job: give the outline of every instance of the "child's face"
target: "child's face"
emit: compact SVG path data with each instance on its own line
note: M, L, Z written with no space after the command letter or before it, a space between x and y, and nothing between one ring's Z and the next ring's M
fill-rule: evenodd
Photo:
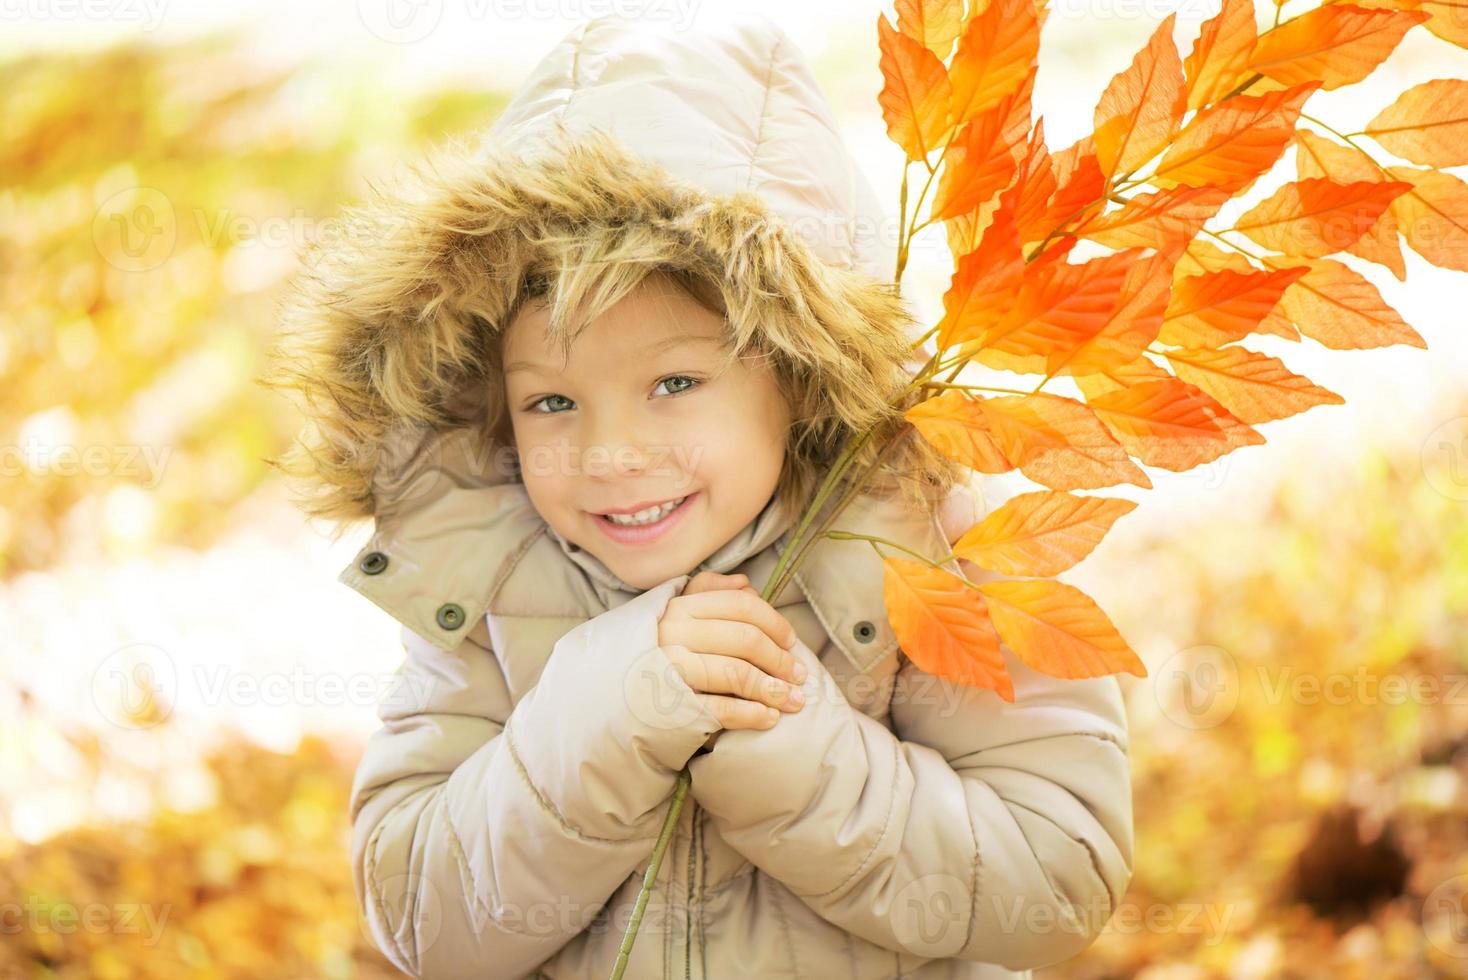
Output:
M749 523L769 501L780 476L790 422L789 411L768 364L744 360L717 374L729 341L722 317L708 310L663 275L654 273L579 334L565 363L546 336L547 311L539 304L527 304L507 327L503 340L506 398L524 483L536 511L564 538L591 553L627 584L643 590L693 569ZM673 501L688 497L674 512L645 528L618 528L599 514L644 504Z

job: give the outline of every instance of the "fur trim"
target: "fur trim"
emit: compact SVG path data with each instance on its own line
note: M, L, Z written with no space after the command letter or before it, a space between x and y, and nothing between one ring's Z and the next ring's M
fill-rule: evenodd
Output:
M709 283L725 307L737 355L769 357L795 418L779 492L798 514L848 437L876 426L906 426L901 411L922 398L898 396L919 365L908 345L921 333L896 289L859 271L829 266L754 192L719 199L634 155L606 131L571 135L562 128L531 157L454 137L409 166L406 180L345 211L344 234L312 243L281 307L281 329L262 384L298 394L307 422L287 452L269 463L304 485L298 502L311 516L342 522L390 513L400 504L396 490L427 437L465 426L486 445L504 440L497 340L535 273L548 278L558 310L578 296L594 297L596 277L631 270L631 280L658 269ZM930 504L944 496L964 472L910 431L901 436L865 492L887 496L896 491ZM506 474L478 473L480 482L503 482Z

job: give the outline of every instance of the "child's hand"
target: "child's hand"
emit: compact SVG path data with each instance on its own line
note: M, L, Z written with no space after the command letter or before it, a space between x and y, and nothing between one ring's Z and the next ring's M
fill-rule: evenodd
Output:
M690 579L682 594L670 600L659 623L658 643L703 704L728 729L768 729L776 723L779 714L768 711L771 707L791 712L798 711L804 701L798 686L806 677L806 669L788 652L796 642L795 628L748 584L747 576L703 572Z

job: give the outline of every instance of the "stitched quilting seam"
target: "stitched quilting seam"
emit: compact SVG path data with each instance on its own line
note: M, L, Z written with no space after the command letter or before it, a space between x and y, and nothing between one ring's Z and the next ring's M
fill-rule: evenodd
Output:
M877 839L857 867L839 884L826 892L811 897L818 899L824 898L840 890L864 870L888 833L892 820L898 795L896 788L900 765L900 740L894 739L893 744L894 765L892 781L889 786L889 808L881 831Z
M656 839L656 835L640 837L622 838L607 838L589 834L568 822L549 800L545 798L534 784L516 748L512 732L514 724L508 724L503 732L510 755L517 770L529 791L542 809L554 819L559 827L577 839L586 842L617 845L641 840Z
M769 57L769 68L765 82L765 89L756 131L756 140L751 154L748 174L745 187L747 191L753 188L754 180L755 166L760 149L764 141L765 126L775 71L776 57L785 38L781 37L772 48Z

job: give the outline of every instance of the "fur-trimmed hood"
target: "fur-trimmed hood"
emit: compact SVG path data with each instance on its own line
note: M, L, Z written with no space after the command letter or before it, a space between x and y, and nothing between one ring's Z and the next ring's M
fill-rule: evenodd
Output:
M436 435L458 426L477 430L487 468L468 477L486 485L514 479L511 457L496 447L495 398L503 402L492 354L529 269L550 267L563 277L599 263L630 262L683 269L720 284L738 350L769 355L793 401L792 456L820 461L851 433L902 419L891 397L923 359L909 347L920 331L894 284L894 230L842 139L828 104L794 42L766 16L704 13L695 31L601 16L573 29L539 62L491 127L479 137L450 137L398 181L385 180L368 203L348 208L341 233L313 245L285 303L270 385L302 394L308 425L276 466L306 484L301 506L311 515L339 522L398 514L412 502L411 483ZM918 438L883 464L897 474L929 473L945 464Z

